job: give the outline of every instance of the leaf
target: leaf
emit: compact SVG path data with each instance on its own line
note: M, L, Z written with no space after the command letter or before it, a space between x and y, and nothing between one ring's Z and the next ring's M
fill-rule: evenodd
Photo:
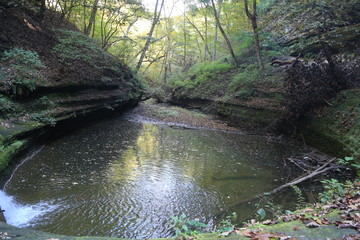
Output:
M294 225L293 230L296 231L300 230L300 228L296 226L295 227Z
M264 221L263 224L266 225L270 225L274 222L273 221L269 219L269 220Z
M314 221L311 222L310 221L307 225L306 223L306 227L311 228L321 227L320 226L320 225Z
M220 236L226 237L233 233L234 233L234 229L231 229L231 230L221 233Z
M257 214L259 215L261 219L264 219L266 217L266 213L264 209L262 208L261 208L257 210Z

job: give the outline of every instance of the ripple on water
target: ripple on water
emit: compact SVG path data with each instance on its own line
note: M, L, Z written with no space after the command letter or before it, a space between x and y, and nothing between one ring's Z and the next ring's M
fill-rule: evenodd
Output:
M7 193L32 209L42 209L42 202L49 210L26 221L32 223L34 229L68 235L84 235L113 236L125 238L150 238L169 237L173 231L169 221L170 217L185 213L189 219L200 218L209 223L210 228L214 223L212 216L223 208L236 202L276 187L279 183L273 182L286 172L282 167L284 158L303 152L303 148L280 140L259 136L254 136L202 129L194 130L173 129L167 126L148 123L127 121L123 118L102 122L74 132L47 145L32 159L23 164L16 172L7 186ZM253 208L246 206L239 209L242 220L254 213ZM0 197L0 204L4 209L2 201Z

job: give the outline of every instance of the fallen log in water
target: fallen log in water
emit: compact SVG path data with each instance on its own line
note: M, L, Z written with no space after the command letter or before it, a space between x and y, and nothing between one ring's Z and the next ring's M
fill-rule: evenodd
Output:
M265 194L264 193L256 195L253 197L246 199L242 200L231 205L225 209L224 209L219 213L215 215L216 218L220 218L222 216L231 209L233 209L242 204L250 202L254 200L262 198L265 195L273 195L278 193L287 188L305 181L310 179L316 176L332 170L342 168L342 166L337 164L333 165L331 165L336 159L337 158L332 158L320 167L309 173L303 175L287 183L280 186Z

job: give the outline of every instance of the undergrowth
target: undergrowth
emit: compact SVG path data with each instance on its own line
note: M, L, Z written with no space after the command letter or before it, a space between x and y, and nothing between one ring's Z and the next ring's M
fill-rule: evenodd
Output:
M123 66L119 66L119 62L112 56L107 52L101 48L96 40L89 37L80 32L73 31L67 30L56 30L59 38L59 42L52 50L57 54L58 54L63 64L70 65L76 62L85 62L95 69L101 69L106 66L106 72L111 75L122 76L122 70ZM101 81L108 82L112 80L112 78L108 76L102 76Z
M8 166L9 162L14 155L25 143L24 139L20 141L16 141L10 145L8 146L0 145L0 171L4 170L7 166Z
M232 68L231 64L219 61L212 62L205 62L195 65L190 68L188 72L174 75L169 79L169 85L173 88L180 87L189 88L193 88L199 84L204 82L211 78L216 74L228 72Z
M9 50L5 51L0 59L0 84L3 85L3 91L6 90L8 94L12 94L20 96L23 95L28 95L37 88L38 84L44 81L44 75L42 71L45 67L41 61L37 53L33 51L27 50L20 48L14 48Z
M207 225L199 220L199 219L190 220L186 220L186 216L187 215L183 214L179 216L175 216L171 217L171 222L174 226L173 228L175 233L175 237L178 239L186 239L190 237L193 237L203 232L202 229L204 229Z
M48 124L53 127L57 124L55 123L57 123L55 118L51 116L51 112L50 110L46 110L39 113L35 113L31 115L32 120L33 120L46 124Z

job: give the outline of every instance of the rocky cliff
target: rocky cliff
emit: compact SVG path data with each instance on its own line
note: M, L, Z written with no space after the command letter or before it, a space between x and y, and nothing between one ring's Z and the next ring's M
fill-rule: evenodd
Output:
M4 169L15 154L29 143L29 138L33 137L35 132L43 131L59 125L69 119L84 119L95 116L99 113L111 112L133 106L138 102L141 97L142 91L141 84L134 76L130 69L98 46L97 42L81 33L71 24L54 13L45 12L45 16L39 16L35 10L28 6L12 3L15 1L0 1L0 149L0 170Z

